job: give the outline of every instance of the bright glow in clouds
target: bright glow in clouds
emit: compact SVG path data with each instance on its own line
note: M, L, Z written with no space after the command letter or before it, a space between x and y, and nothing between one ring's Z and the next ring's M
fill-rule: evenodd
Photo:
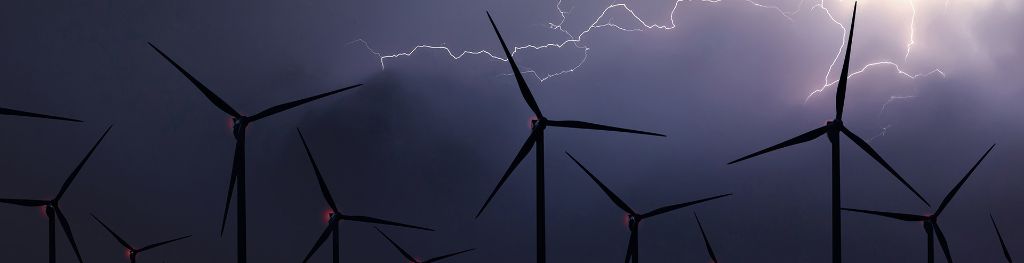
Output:
M896 57L851 66L850 78L854 79L860 74L874 70L884 70L908 79L927 77L946 78L946 72L931 63L938 62L961 65L965 55L943 49L944 43L924 43L918 30L920 26L938 22L970 28L980 20L973 15L994 8L1010 8L1016 11L1019 5L1016 0L999 1L995 0L859 0L862 9L869 10L873 21L880 15L897 24L886 24L886 27L897 32L886 37L903 43L903 53ZM592 49L585 42L586 35L597 30L629 32L660 30L672 30L677 27L675 19L676 13L682 3L695 2L716 5L726 0L676 0L665 15L654 18L639 16L629 4L621 3L610 4L601 11L584 30L574 33L562 26L568 18L569 13L560 0L554 5L560 21L546 23L549 30L554 30L565 36L565 41L527 44L513 47L511 52L514 56L522 52L569 48L583 51L582 57L570 67L548 73L526 70L524 74L531 75L541 82L576 71L586 63ZM847 36L848 14L852 12L853 4L851 0L827 1L801 0L795 7L785 8L752 0L733 0L777 14L790 22L823 23L835 24L835 34L828 33L827 39L819 41L824 45L835 45L835 53L819 87L809 87L803 103L805 103L835 85L839 77L832 73L840 69ZM360 43L378 57L382 70L390 60L409 57L420 51L445 53L454 60L459 60L468 56L487 56L493 61L506 62L506 58L496 56L500 51L493 52L486 49L455 51L444 45L417 45L404 52L385 54L374 50L366 40L359 39L350 43ZM948 30L951 32L938 32L943 40L965 41L976 46L969 30ZM829 21L820 21L821 16L805 16L815 21L798 21L797 14L815 12L825 14ZM638 26L625 26L621 23L612 22L611 16L630 18L627 24ZM883 107L896 100L913 96L901 95L892 97ZM934 59L934 54L951 55L956 58ZM978 54L972 54L974 61ZM833 15L843 15L839 19Z

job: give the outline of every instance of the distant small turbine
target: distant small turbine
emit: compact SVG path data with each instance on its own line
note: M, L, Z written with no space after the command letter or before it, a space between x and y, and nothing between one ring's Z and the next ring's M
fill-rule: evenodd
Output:
M491 201L518 165L532 149L536 148L536 224L536 249L537 263L542 263L546 262L545 184L544 175L544 132L547 126L577 129L598 130L658 136L664 137L666 135L642 131L571 120L549 120L542 113L513 57L488 11L487 15L493 28L503 48L517 82L522 96L537 118L533 122L531 133L505 172L476 215L478 219Z
M108 226L97 217L91 214L91 216L107 230L124 248L128 249L129 253L129 258L131 263L136 263L136 257L139 253L161 246L186 238L191 237L191 235L184 236L169 240L160 242L142 247L137 249L131 245L118 235Z
M324 230L312 248L302 262L307 262L323 244L330 235L333 239L333 262L336 263L340 262L340 257L339 226L340 221L351 221L411 228L430 231L434 231L433 229L411 225L371 217L363 216L347 215L340 212L331 195L328 187L302 134L300 130L297 129L301 140L314 171L322 194L325 200L328 204L331 210L328 226Z
M987 156L995 146L994 143L949 193L945 197L937 210L934 214L925 216L919 215L876 211L857 209L843 208L842 210L862 213L885 217L903 221L919 222L923 222L924 228L928 238L928 251L927 258L929 263L934 262L934 239L938 239L941 248L948 262L953 263L947 241L938 224L938 218L960 189L980 164Z
M94 152L98 146L109 132L112 127L110 125L85 156L75 168L64 182L55 198L51 200L6 199L0 199L0 203L6 203L16 205L32 207L45 207L45 212L48 219L49 255L49 263L56 263L55 224L59 222L79 262L83 262L79 249L73 235L72 230L67 219L59 206L59 202L81 170Z
M35 113L0 107L0 115L19 116L26 117L39 118L59 120L75 122L83 122L80 120L63 117Z
M567 151L566 154L592 179L611 200L611 201L628 214L628 220L630 235L626 257L627 262L638 263L639 253L639 248L638 244L639 224L644 220L668 212L731 195L732 194L725 194L688 202L661 207L653 210L647 213L642 214L635 211L616 195L585 167L570 154Z
M437 262L450 257L475 250L476 249L469 249L451 253L444 255L436 257L423 261L418 260L400 246L393 240L382 231L376 227L374 228L391 243L403 256L407 260L411 263L428 263Z

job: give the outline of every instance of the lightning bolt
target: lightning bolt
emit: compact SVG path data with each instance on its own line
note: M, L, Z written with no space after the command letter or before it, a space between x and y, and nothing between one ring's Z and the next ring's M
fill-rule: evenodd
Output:
M531 75L542 83L551 78L574 72L586 63L592 49L583 42L586 35L599 29L615 30L625 32L634 32L652 30L672 30L676 28L675 14L681 4L687 2L720 3L725 0L675 0L668 16L668 22L663 24L655 23L638 15L627 3L617 3L606 6L587 28L577 33L572 33L563 26L571 12L563 9L561 0L554 5L560 19L557 23L547 22L548 29L560 31L566 37L564 41L516 46L511 50L513 57L521 51L537 51L547 49L555 49L570 48L582 50L583 54L573 66L553 73L541 73L531 69L523 70L524 74ZM368 42L362 39L356 39L349 44L361 44L374 55L378 56L382 71L389 60L412 56L419 51L439 51L446 54L454 60L461 60L468 55L483 56L494 61L507 62L506 58L500 57L485 49L456 51L444 45L433 45L425 44L417 45L405 52L386 54L374 50ZM835 55L824 76L823 85L812 89L806 97L804 103L838 83L838 78L833 79L832 72L844 51L848 29L837 20L826 6L824 0L820 0L808 9L809 11L821 10L842 33ZM875 68L889 68L895 71L896 75L911 79L936 75L945 78L947 74L938 68L922 73L911 73L904 70L898 62L886 60L867 63L858 70L850 73L848 77L853 78ZM745 2L753 7L771 10L790 22L795 21L794 16L803 10L806 0L802 0L790 12L778 6L759 3L753 0L736 0ZM906 48L903 61L905 63L910 59L915 42L915 31L917 16L917 9L913 0L905 0L911 10ZM615 14L623 14L640 25L635 27L625 27L612 22L608 15L614 11L622 11ZM903 97L892 96L883 106L882 111L890 103ZM891 125L884 127L881 136Z
M899 100L907 100L912 99L917 97L915 96L890 96L890 97L882 106L881 110L879 111L879 115L883 114L887 106L892 103Z
M878 134L868 139L867 142L871 142L877 138L885 136L888 130L888 129L892 127L891 123L890 125L886 125L886 126L881 128L881 132Z

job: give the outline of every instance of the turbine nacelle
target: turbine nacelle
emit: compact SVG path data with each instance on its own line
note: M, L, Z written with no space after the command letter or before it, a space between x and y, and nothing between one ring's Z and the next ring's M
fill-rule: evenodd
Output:
M243 139L245 130L250 122L247 117L231 117L232 125L232 132L236 140Z
M329 223L339 219L337 218L340 217L340 213L338 213L332 210L328 210L328 212L326 212L325 222L327 222Z
M634 232L638 230L638 228L639 224L642 219L638 217L639 216L633 214L629 214L628 216L627 214L627 221L629 229L629 230Z
M548 119L544 117L539 117L536 115L534 115L529 117L529 125L530 129L534 129L539 127L541 128L546 127L547 123L548 123Z

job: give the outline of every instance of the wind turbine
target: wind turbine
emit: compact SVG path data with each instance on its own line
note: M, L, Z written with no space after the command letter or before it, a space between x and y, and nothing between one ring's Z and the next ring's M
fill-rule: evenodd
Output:
M17 110L8 108L0 107L0 115L4 115L17 116L39 118L50 119L67 121L76 122L83 122L80 120L63 117L48 115L36 113Z
M711 245L703 228L699 218L696 213L697 212L694 212L694 216L702 235L703 240L709 256L711 260L712 263L718 263L718 260L714 253Z
M90 214L93 218L105 228L124 248L128 249L129 257L131 263L136 263L136 257L139 253L161 246L186 238L191 237L191 235L184 236L169 240L156 243L142 247L137 249L129 244L122 238L118 235L108 226L97 217L94 215Z
M842 121L849 73L849 68L857 5L855 2L849 33L844 63L837 86L836 103L836 114L834 120L828 122L823 126L812 130L778 144L730 162L732 164L766 153L810 141L826 134L832 148L832 205L832 250L833 262L841 262L841 245L842 237L840 207L841 194L840 167L840 133L845 135L892 174L899 181L929 207L928 202L878 154L868 143L848 129Z
M502 46L517 82L523 98L536 116L536 120L532 122L533 126L529 136L496 186L478 212L475 218L479 218L488 205L518 165L525 157L531 149L536 148L536 215L537 263L546 263L546 234L545 211L544 158L544 132L548 126L565 128L608 131L658 136L664 137L665 135L580 121L570 120L549 120L542 113L523 76L488 11L487 15Z
M990 218L992 222L994 228L997 234L1004 256L1006 259L1008 263L1012 263L1012 260L1003 238L995 221L991 214L990 213Z
M4 203L30 207L45 207L45 212L48 219L49 255L49 263L56 263L55 223L60 224L79 262L83 262L79 249L73 235L72 230L67 218L61 210L59 203L66 192L72 183L98 146L109 132L112 126L109 126L103 134L93 146L64 182L55 198L51 200L8 199L0 199L0 203Z
M469 249L451 253L444 255L436 257L423 261L417 259L401 247L393 240L382 231L378 228L374 228L391 243L403 256L407 260L411 263L428 263L437 262L450 257L475 250L476 249Z
M221 110L231 116L233 123L233 134L236 142L227 198L221 225L221 236L223 234L230 206L233 191L238 190L236 213L237 241L237 262L246 262L246 203L245 180L245 138L247 126L256 121L293 108L334 94L361 86L363 84L358 84L324 93L314 96L282 104L268 108L254 115L248 116L243 115L234 109L153 44L148 44L170 63L182 74L211 102Z
M566 154L585 172L618 207L628 214L628 226L630 233L630 237L625 261L628 262L638 263L639 251L638 241L639 229L639 224L644 220L668 212L731 195L732 194L725 194L688 202L661 207L646 213L639 213L631 208L620 198L616 195L598 179L592 173L570 154L567 151Z
M300 137L316 176L322 194L331 209L330 214L329 223L303 261L307 262L326 240L330 236L332 237L333 247L333 262L336 263L340 262L339 239L339 225L340 221L351 221L411 228L430 231L434 231L433 229L405 224L366 216L347 215L342 213L337 207L331 194L301 132L302 131L297 129Z
M934 262L934 239L938 239L941 248L948 262L953 262L948 245L947 241L938 224L938 218L959 190L980 164L996 145L993 144L949 193L945 197L939 207L934 214L928 215L919 215L876 211L857 209L843 208L843 210L868 214L904 221L917 222L922 222L928 239L928 263Z

